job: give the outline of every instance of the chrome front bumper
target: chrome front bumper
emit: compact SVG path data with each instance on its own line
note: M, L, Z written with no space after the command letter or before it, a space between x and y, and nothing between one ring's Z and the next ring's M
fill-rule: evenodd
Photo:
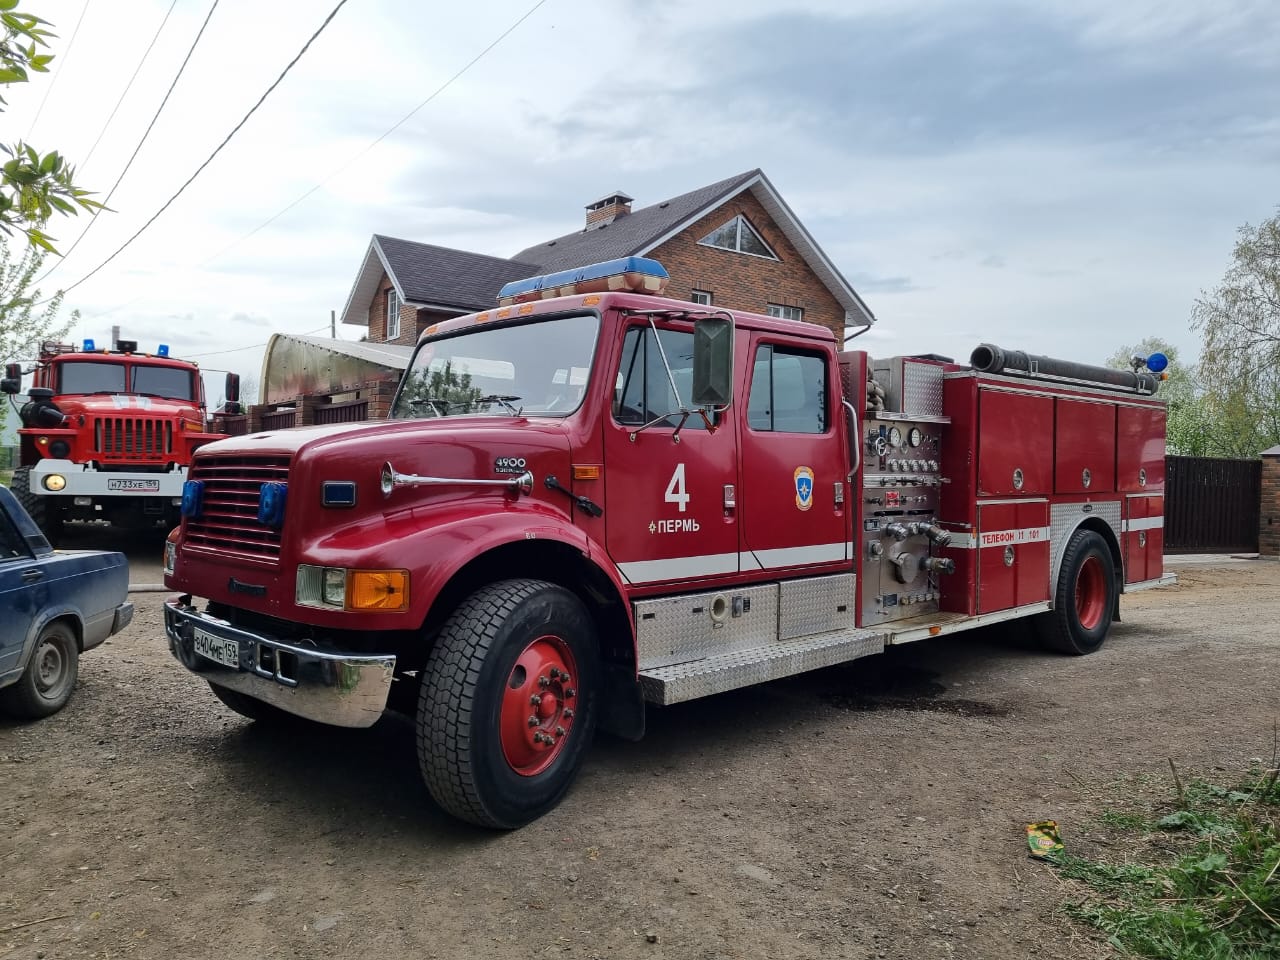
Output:
M341 727L368 727L375 723L384 711L391 686L395 662L395 656L333 652L289 644L258 633L249 632L197 610L186 596L169 598L165 603L165 627L171 653L189 670L210 682L243 694L300 717ZM194 652L196 630L216 638L233 641L238 647L238 667L229 667Z

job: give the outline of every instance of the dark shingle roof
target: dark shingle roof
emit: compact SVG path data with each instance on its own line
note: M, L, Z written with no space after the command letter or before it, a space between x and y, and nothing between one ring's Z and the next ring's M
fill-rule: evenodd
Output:
M756 169L700 188L651 206L645 207L618 218L605 227L579 231L528 248L514 255L513 261L535 264L536 270L511 280L539 273L555 271L636 254L690 217L736 191L762 171Z
M532 276L542 272L540 265L515 259L506 259L379 235L374 237L388 265L407 302L441 305L469 310L485 309L493 305L497 290L507 282Z

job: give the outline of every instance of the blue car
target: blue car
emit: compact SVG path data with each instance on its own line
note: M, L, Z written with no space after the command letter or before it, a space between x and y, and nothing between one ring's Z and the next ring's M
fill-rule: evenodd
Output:
M79 654L98 645L132 621L133 604L127 601L128 563L123 553L107 551L55 551L8 488L0 486L0 710L22 719L35 719L54 714L68 702L77 681Z

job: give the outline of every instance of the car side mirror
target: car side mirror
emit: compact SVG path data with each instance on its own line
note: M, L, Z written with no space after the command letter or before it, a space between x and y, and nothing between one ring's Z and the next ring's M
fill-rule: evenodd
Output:
M225 401L229 404L239 401L240 397L240 378L238 374L234 373L227 373L226 378L224 392Z
M19 393L21 388L21 382L19 378L6 377L0 380L0 392L11 395L15 395Z
M694 326L693 362L691 399L694 406L716 408L728 407L732 399L734 324L730 318L715 316L697 319Z

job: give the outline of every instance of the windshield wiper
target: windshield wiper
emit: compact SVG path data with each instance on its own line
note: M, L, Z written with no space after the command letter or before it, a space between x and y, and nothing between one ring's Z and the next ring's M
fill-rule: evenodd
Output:
M443 417L449 414L450 401L440 398L417 398L407 401L411 407L429 406L436 417Z
M495 403L500 404L509 411L514 416L521 416L521 411L516 408L513 403L521 400L521 396L509 395L495 395L488 395L477 398L473 403L480 404L486 403L491 404Z

